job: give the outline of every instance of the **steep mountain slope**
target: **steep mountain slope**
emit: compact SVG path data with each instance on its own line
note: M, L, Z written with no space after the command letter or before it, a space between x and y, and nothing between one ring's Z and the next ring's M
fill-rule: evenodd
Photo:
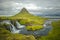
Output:
M37 18L35 17L39 18L38 17L31 14L24 8L19 12L19 13L11 17L12 18L16 17L15 18L16 20L16 18L18 19L25 18L23 19L28 18L34 18L32 17Z
M35 20L39 20L37 21L41 20L39 21L45 20L48 18L44 18L36 16L35 16L31 14L24 8L19 12L19 13L9 18L12 19L25 19L34 21Z

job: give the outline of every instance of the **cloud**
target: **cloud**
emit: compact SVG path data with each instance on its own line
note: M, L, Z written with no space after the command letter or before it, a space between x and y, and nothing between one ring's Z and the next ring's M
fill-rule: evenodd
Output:
M13 15L17 13L24 7L27 9L28 9L28 11L34 14L38 14L36 13L41 14L42 13L43 14L47 12L52 12L51 10L55 10L53 12L58 12L58 9L60 12L60 0L0 0L0 15L8 15L6 14L11 15Z

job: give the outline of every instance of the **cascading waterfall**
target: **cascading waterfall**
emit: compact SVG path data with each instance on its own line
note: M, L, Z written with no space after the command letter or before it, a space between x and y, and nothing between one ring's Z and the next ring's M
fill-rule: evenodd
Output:
M21 30L21 28L24 28L25 26L20 24L18 21L16 21L16 27L13 24L11 24L11 27L10 27L11 33L20 33ZM18 27L16 28L16 27ZM17 29L18 28L18 29Z
M10 25L9 28L12 34L13 33L18 33L22 30L18 30L9 20L4 20L6 21L2 21L2 23L5 23ZM18 28L22 26L18 23L18 22L17 20L16 23Z
M21 31L17 29L16 28L15 26L11 24L10 31L11 29L11 33L19 33Z
M6 21L2 21L2 23L11 24L9 20L4 20Z
M24 28L25 26L20 24L17 20L16 23L17 28Z

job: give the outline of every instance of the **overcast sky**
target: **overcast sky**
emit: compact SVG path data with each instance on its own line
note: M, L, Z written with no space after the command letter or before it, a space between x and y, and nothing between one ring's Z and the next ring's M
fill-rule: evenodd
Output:
M59 14L60 16L60 0L0 0L0 16L3 15L13 15L17 14L24 6L30 13L35 14L41 14L39 15L44 14Z

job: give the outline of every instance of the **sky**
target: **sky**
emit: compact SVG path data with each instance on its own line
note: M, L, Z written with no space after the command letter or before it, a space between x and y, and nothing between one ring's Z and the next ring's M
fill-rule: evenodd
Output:
M0 0L0 16L5 15L6 16L15 15L19 12L20 12L22 8L26 8L31 14L38 15L60 15L60 0Z

